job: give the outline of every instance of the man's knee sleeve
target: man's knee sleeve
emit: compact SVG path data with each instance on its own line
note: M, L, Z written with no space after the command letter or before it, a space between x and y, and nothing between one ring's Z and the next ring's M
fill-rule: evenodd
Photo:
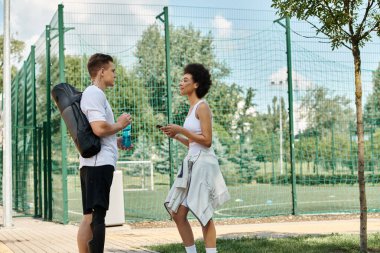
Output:
M92 222L93 226L100 224L104 224L105 222L106 211L108 211L104 208L99 206L96 206L93 211L92 216Z
M92 240L89 243L89 252L92 253L103 253L104 249L105 231L105 221L106 209L101 207L95 207L92 214L93 217L91 225L93 236Z

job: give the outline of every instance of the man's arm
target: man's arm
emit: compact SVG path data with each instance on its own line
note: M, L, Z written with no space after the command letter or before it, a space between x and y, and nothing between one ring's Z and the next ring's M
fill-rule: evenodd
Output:
M99 137L104 137L115 134L124 128L117 122L114 124L110 124L105 121L95 121L90 123L92 129L95 135L96 135Z
M109 136L115 134L124 128L131 123L131 117L129 114L123 113L125 114L120 115L116 123L112 124L110 124L105 121L94 121L90 123L92 129L95 135L99 137L104 137Z

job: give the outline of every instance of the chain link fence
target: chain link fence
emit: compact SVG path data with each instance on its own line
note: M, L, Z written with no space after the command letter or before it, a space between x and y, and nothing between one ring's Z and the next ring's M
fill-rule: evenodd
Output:
M116 117L125 111L133 115L132 138L135 148L131 151L120 151L118 169L123 170L125 210L126 219L132 221L151 219L162 220L168 217L162 205L186 149L175 142L171 142L155 128L156 124L176 123L183 124L189 106L185 98L179 95L178 87L184 65L194 62L202 63L211 70L213 83L210 93L206 98L213 112L213 145L233 199L216 211L216 218L254 217L291 214L340 213L355 213L359 211L359 202L357 180L357 146L354 95L354 72L352 54L344 48L332 51L326 38L316 36L308 24L293 19L287 27L284 20L272 22L278 18L270 11L200 8L173 6L164 9L163 6L89 3L68 3L60 7L33 47L29 56L12 83L14 208L22 212L65 223L78 221L81 217L81 200L78 167L78 155L55 106L50 101L50 90L53 85L65 81L83 91L90 83L86 67L88 57L97 52L111 54L115 60L117 77L115 88L107 90L107 96ZM365 110L365 144L368 211L375 212L379 211L379 149L380 143L378 89L380 85L380 38L375 38L362 49L362 75ZM292 83L288 82L288 62L292 63ZM294 146L294 158L290 154L290 146ZM287 44L286 31L291 39ZM290 126L295 130L291 136Z

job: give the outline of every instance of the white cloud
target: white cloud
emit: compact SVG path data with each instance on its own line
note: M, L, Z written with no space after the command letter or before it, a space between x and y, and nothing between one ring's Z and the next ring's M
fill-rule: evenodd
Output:
M26 44L24 55L28 55L30 51L30 46L34 44L45 29L45 25L49 24L55 13L58 9L59 4L63 3L65 7L63 11L71 11L70 7L75 5L75 12L79 12L81 13L75 20L79 22L84 22L90 19L89 18L90 14L86 13L90 7L86 3L98 3L105 4L105 1L95 0L77 0L74 5L72 0L68 0L69 3L65 4L65 0L11 0L11 33L16 39L24 41ZM155 17L158 13L152 9L149 5L161 5L163 6L168 4L168 0L136 0L132 1L118 0L113 0L112 3L118 4L130 4L129 10L137 19L136 23L140 23L144 25L155 23ZM4 29L2 25L0 29Z
M159 13L158 14L155 10L151 9L148 7L140 5L132 5L128 8L131 13L136 16L136 17L142 24L143 25L150 25L154 23L156 19L155 18Z
M217 36L224 38L226 38L230 36L231 35L232 27L232 22L227 20L227 19L222 16L216 15L212 21L213 28L214 27L217 31Z
M113 55L117 55L119 59L123 59L122 62L128 65L133 61L133 53L135 49L136 42L140 39L142 34L148 26L156 23L156 16L163 11L163 5L150 5L133 4L122 2L119 4L114 0L115 5L108 4L103 2L102 3L89 5L82 3L70 3L65 6L67 16L65 20L66 25L76 28L69 32L65 42L68 46L66 48L66 53L71 54L91 54L95 52L103 52ZM167 2L162 0L161 4L165 4Z
M15 0L11 2L11 30L12 34L17 34L17 38L25 41L29 40L34 36L40 35L45 28L45 25L49 23L58 8L58 4L62 1L56 0L43 1L39 0Z
M24 60L29 55L31 46L36 42L39 37L43 32L45 28L45 25L49 23L58 8L58 4L62 1L56 0L43 1L39 0L13 0L10 4L10 26L11 36L17 39L25 42L25 48L22 54ZM14 62L12 63L19 67L22 63L22 60L20 63ZM2 32L3 34L3 26L1 26Z

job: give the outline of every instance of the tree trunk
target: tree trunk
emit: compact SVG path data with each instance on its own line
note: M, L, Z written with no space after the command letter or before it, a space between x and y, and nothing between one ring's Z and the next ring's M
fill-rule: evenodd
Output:
M353 44L352 53L353 53L355 69L355 99L356 107L357 125L358 147L358 178L360 198L360 252L365 253L367 252L367 207L365 187L364 164L364 130L363 121L362 98L362 93L361 70L361 64L360 51L359 47L357 43Z

